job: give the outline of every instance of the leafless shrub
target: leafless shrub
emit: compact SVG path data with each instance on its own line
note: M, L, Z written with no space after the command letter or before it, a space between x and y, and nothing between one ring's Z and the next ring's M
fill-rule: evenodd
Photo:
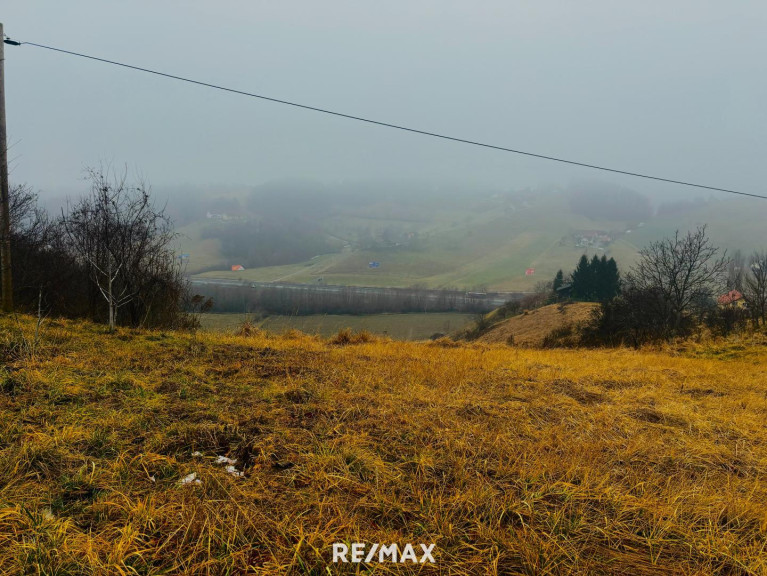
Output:
M655 294L657 298L646 299L645 305L651 306L651 311L667 329L670 334L681 335L686 318L691 315L700 314L709 306L715 291L722 283L729 261L725 253L711 243L704 225L683 236L677 231L673 237L651 243L640 251L640 259L628 275L627 283L639 292Z
M742 293L752 317L757 325L767 323L767 251L755 252L750 258L748 270L743 276L742 283Z
M133 325L150 324L153 318L169 324L167 316L175 320L179 312L178 304L183 292L179 263L169 246L175 237L172 225L163 208L156 208L151 199L149 184L140 179L136 185L128 183L126 171L119 175L108 167L87 169L87 177L91 185L90 193L68 207L61 220L71 252L87 270L89 276L108 308L108 322L110 331L114 331L118 313L122 308L126 309L129 322Z

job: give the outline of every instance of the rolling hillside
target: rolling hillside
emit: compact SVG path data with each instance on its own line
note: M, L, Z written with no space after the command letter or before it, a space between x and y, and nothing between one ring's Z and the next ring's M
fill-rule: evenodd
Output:
M308 283L407 287L417 285L433 288L489 289L503 291L530 291L540 280L550 280L559 268L571 271L581 254L605 253L615 258L624 271L632 264L640 248L654 240L707 222L712 240L731 251L738 249L748 252L767 245L763 224L767 217L767 206L747 200L710 201L684 204L643 221L627 216L622 220L595 219L573 212L568 192L550 190L524 193L463 195L444 202L433 195L418 201L402 196L349 206L329 200L326 208L303 216L326 235L326 245L337 247L328 253L313 252L304 259L281 265L248 267L242 272L231 272L230 265L242 263L240 258L223 255L220 241L204 232L212 224L201 221L182 227L181 251L190 254L187 271L210 277L237 278L249 281L284 281ZM610 242L591 245L582 243L582 237L598 233L610 236ZM236 224L218 223L219 233ZM527 268L534 268L534 275L525 276ZM369 262L379 262L379 267L369 268Z
M576 246L573 236L580 230L624 230L627 224L622 222L594 222L582 217L575 217L561 206L561 199L548 198L509 209L504 199L496 199L481 211L458 217L452 212L435 210L431 220L419 222L385 220L387 226L399 226L418 235L417 241L399 246L363 248L354 245L354 236L350 233L348 247L334 254L318 255L313 259L288 265L256 268L234 273L225 268L206 272L202 276L264 281L316 282L320 279L329 284L384 286L410 286L475 288L481 286L489 289L515 291L531 290L539 280L549 280L559 268L571 269L584 249ZM635 253L635 248L618 237L606 252L624 261L630 260ZM212 244L191 241L184 250L192 253L192 263L198 250L203 254L203 263L221 262L208 256ZM374 230L383 223L371 217L367 223ZM526 268L535 268L535 276L525 276ZM367 264L372 261L379 262L381 267L372 269ZM333 227L335 221L331 219L325 227ZM344 234L332 228L334 234ZM197 269L190 264L190 271Z

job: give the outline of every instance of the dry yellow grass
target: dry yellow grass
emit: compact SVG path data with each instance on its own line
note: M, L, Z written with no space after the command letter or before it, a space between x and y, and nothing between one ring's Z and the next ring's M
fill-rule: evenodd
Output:
M598 304L587 302L570 302L559 304L554 304L527 311L521 314L502 321L491 328L478 339L479 342L494 343L510 343L523 346L540 346L546 337L554 331L569 326L575 327L580 323L586 322Z
M340 337L335 343L294 333L274 338L255 329L245 336L121 331L110 337L95 325L59 321L47 329L44 343L34 356L15 346L20 340L15 323L0 319L0 348L5 364L0 377L0 574L8 574L386 574L767 574L767 338L691 345L656 351L612 350L536 350L484 344L410 343ZM436 565L331 565L332 542L436 542ZM235 458L245 477L234 477L213 461L216 456ZM179 480L194 472L201 483L179 485ZM33 322L22 318L27 335Z

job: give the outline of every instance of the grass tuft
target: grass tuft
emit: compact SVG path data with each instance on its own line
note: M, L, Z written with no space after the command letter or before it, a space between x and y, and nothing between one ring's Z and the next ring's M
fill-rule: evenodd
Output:
M330 340L331 343L337 345L345 345L367 343L375 341L377 338L367 331L363 330L358 332L353 332L349 327L341 330L334 336Z

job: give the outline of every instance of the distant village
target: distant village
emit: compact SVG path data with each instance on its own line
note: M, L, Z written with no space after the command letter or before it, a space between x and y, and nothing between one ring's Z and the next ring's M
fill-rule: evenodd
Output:
M222 213L207 211L206 215L206 219L210 220L221 221L242 221L246 219L242 216L235 216L224 212Z
M572 245L578 248L604 250L622 235L627 235L632 233L632 229L629 228L621 232L620 231L586 230L576 231L568 237L563 238L561 245ZM641 228L645 225L641 221L636 227Z
M591 231L579 231L571 235L571 241L574 243L575 247L582 248L604 248L613 242L615 239L616 233L593 230Z

